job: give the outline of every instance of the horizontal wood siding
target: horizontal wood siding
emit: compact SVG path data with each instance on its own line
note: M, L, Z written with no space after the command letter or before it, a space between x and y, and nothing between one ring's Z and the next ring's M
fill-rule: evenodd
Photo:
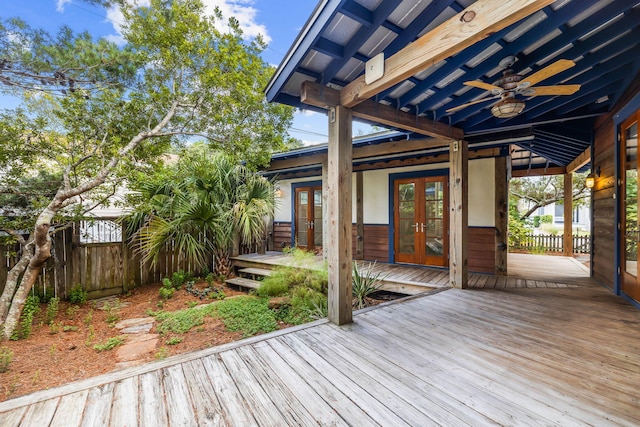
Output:
M596 183L593 189L593 218L594 222L593 249L593 272L594 278L609 288L613 290L615 278L614 239L616 230L615 217L616 199L614 198L615 192L615 162L614 151L616 138L614 123L610 116L595 130L594 141L594 156L592 164L601 167L600 177L596 179Z
M613 117L640 92L640 73L629 86L611 112L598 118L594 131L594 148L592 165L600 168L600 175L596 180L592 193L593 199L593 277L604 285L612 289L615 287L616 267L614 238L617 232L617 226L615 220L616 207L618 202L615 197L616 187L616 178L615 147L617 143L616 127Z
M496 232L494 227L469 227L468 240L468 266L470 271L488 273L494 273L495 267L495 236Z
M291 246L292 230L292 222L273 222L273 249L278 251L287 246Z
M368 261L389 262L389 232L388 225L370 224L364 224L364 231L363 239L364 245L364 260ZM352 224L352 249L354 254L355 254L357 234L357 229L356 224Z

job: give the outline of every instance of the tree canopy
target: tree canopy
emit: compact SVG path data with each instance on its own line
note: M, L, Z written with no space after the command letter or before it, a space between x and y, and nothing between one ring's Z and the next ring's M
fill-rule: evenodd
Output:
M123 33L126 44L121 47L105 40L93 40L88 33L76 34L64 27L54 36L30 27L18 19L6 19L0 22L0 89L23 99L20 108L0 112L0 193L26 193L20 185L41 179L45 172L51 175L46 194L31 198L31 231L27 241L14 234L24 248L21 260L10 273L0 301L0 322L4 322L4 335L10 336L28 293L43 265L50 256L52 225L64 215L82 215L89 206L105 199L136 170L153 166L170 147L187 143L194 138L204 139L212 149L224 151L235 162L243 160L249 169L269 161L271 151L285 149L290 140L287 134L293 113L290 107L267 103L262 91L273 71L259 56L265 46L259 38L250 42L244 41L237 20L230 18L223 33L217 27L222 15L206 16L200 0L150 1L149 6L139 7L131 2L108 2L97 0L95 4L120 3L124 18ZM21 275L20 288L15 289Z

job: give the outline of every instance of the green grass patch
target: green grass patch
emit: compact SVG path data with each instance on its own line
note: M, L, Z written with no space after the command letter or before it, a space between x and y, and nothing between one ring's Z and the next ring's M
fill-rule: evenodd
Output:
M242 297L224 300L214 306L219 316L223 321L228 330L233 331L241 331L244 337L252 336L256 334L270 332L278 329L275 313L268 306L268 300L259 298L249 297Z
M202 325L204 322L204 318L212 315L215 309L212 305L206 305L208 306L189 308L173 312L157 312L153 313L159 323L157 326L157 330L162 334L170 332L178 334L182 334L187 332L196 326Z

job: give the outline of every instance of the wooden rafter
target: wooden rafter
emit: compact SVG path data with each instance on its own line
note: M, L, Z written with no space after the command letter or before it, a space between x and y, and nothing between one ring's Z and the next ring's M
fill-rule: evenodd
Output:
M468 47L490 35L532 14L546 6L554 2L554 0L511 0L507 2L500 0L479 0L385 60L383 77L369 85L365 83L364 76L360 76L341 90L340 95L341 104L350 108L362 103L379 93L434 65L438 62L456 54Z
M437 138L440 142L440 146L447 146L451 140L458 140L464 138L464 133L461 129L449 126L443 123L423 117L418 117L374 101L369 100L359 104L352 109L353 116L359 118L375 122L379 124L402 129ZM302 84L301 91L301 101L305 104L327 109L340 105L340 92L334 89L322 86L313 82L307 81Z
M591 147L589 147L579 155L567 166L566 171L567 174L573 173L584 166L591 161Z

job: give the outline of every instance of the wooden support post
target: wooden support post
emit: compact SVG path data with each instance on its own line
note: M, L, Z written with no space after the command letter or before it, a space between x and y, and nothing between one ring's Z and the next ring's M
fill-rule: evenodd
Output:
M351 110L339 105L329 110L329 132L327 186L328 199L327 204L328 218L327 223L328 245L327 249L328 273L328 317L330 321L338 325L352 322L352 171L352 117Z
M563 242L564 256L573 256L573 247L572 224L572 214L573 210L572 197L573 190L572 181L572 176L571 172L564 175L564 227Z
M327 181L328 167L328 159L325 155L322 161L322 219L322 249L323 259L326 263L327 259L327 249L329 244L328 237L328 210L327 206L328 194L328 185Z
M364 229L363 206L363 172L361 171L355 173L356 181L356 250L355 259L360 260L364 260Z
M508 222L508 188L507 161L507 157L499 157L495 159L495 227L496 231L495 242L496 246L495 257L495 274L501 276L507 276L507 270L508 236L507 232Z
M466 288L468 284L468 143L463 140L451 142L450 147L450 219L450 234L449 262L450 268L449 276L450 286L457 288Z

